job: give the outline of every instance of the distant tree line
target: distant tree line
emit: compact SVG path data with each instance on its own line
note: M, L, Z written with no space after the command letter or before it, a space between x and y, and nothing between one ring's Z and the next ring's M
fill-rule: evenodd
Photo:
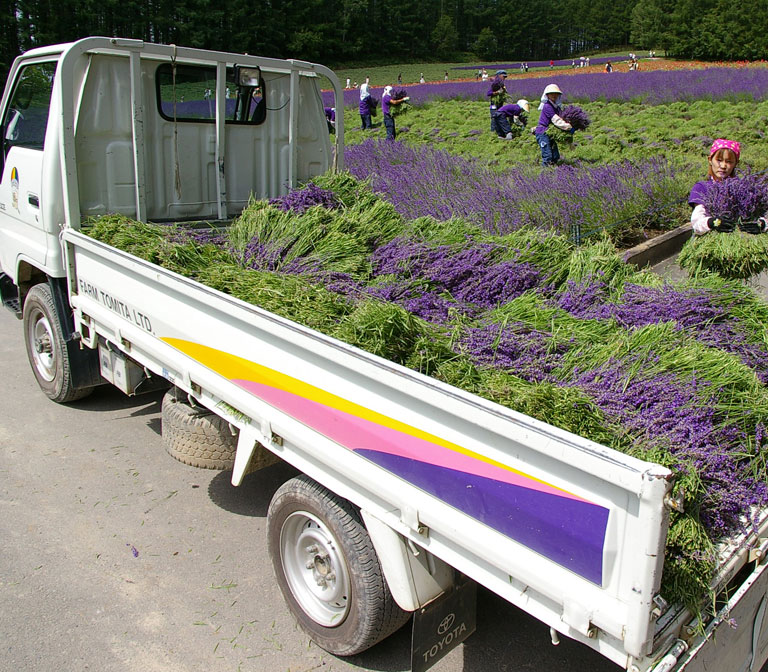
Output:
M713 59L753 59L765 57L768 43L758 38L768 19L767 0L744 0L738 4L720 0L574 0L374 0L220 0L214 3L206 0L5 0L0 7L0 69L4 75L15 55L35 46L68 41L90 35L116 36L276 57L291 57L322 62L330 66L427 60L450 60L470 53L485 61L558 59L632 43L636 49L662 49L671 55Z
M768 22L768 3L764 0L742 0L736 4L725 0L639 0L631 11L631 43L639 47L664 49L673 56L706 60L756 60L768 58L768 43L763 36Z

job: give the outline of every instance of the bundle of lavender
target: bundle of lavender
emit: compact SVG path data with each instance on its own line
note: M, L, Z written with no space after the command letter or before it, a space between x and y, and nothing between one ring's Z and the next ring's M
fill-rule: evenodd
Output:
M575 131L583 131L592 123L585 111L580 106L574 105L569 105L562 108L559 115L562 119L570 124ZM556 129L556 141L569 143L573 141L573 133Z
M715 231L703 236L697 236L688 241L678 257L679 265L693 275L703 272L715 273L725 278L739 280L746 280L768 269L768 236L763 235L759 219L768 212L768 185L764 176L746 175L742 177L709 182L703 205L710 215L727 225L723 232Z
M570 105L562 108L559 116L570 124L575 130L582 131L589 127L591 121L588 115L580 106L574 105Z
M400 100L405 101L398 104L390 106L390 114L393 116L399 116L405 113L411 108L409 96L406 89L397 89L392 92L391 96L392 100Z

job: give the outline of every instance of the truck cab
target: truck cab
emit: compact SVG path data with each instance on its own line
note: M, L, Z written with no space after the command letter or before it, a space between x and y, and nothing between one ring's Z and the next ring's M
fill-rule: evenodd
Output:
M11 284L23 289L42 276L64 277L59 234L64 225L77 229L84 218L117 213L142 221L226 220L240 213L251 198L275 197L333 166L343 167L343 119L329 136L320 93L320 76L328 77L341 101L341 87L331 71L317 64L207 51L121 39L95 37L68 44L33 49L15 60L2 99L2 139L0 195L0 270L9 277L3 282L5 299Z

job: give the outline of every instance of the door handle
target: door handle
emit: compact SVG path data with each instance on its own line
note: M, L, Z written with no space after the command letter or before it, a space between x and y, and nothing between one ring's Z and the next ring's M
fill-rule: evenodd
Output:
M29 194L28 199L29 204L36 208L39 208L39 198L38 196L33 194Z

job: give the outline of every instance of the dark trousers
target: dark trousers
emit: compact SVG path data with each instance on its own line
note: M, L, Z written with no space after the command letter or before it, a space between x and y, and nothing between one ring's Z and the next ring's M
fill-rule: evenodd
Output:
M372 120L370 114L364 114L366 115L360 114L362 126L362 130L371 129L372 127Z
M508 117L504 114L497 111L491 111L491 129L500 137L504 137L509 133L511 133L511 128Z
M555 140L550 138L550 136L546 133L534 135L541 150L542 162L543 166L555 165L560 159L559 149Z
M390 114L383 114L383 122L386 129L386 135L387 139L395 140L396 135L395 122L393 118Z

